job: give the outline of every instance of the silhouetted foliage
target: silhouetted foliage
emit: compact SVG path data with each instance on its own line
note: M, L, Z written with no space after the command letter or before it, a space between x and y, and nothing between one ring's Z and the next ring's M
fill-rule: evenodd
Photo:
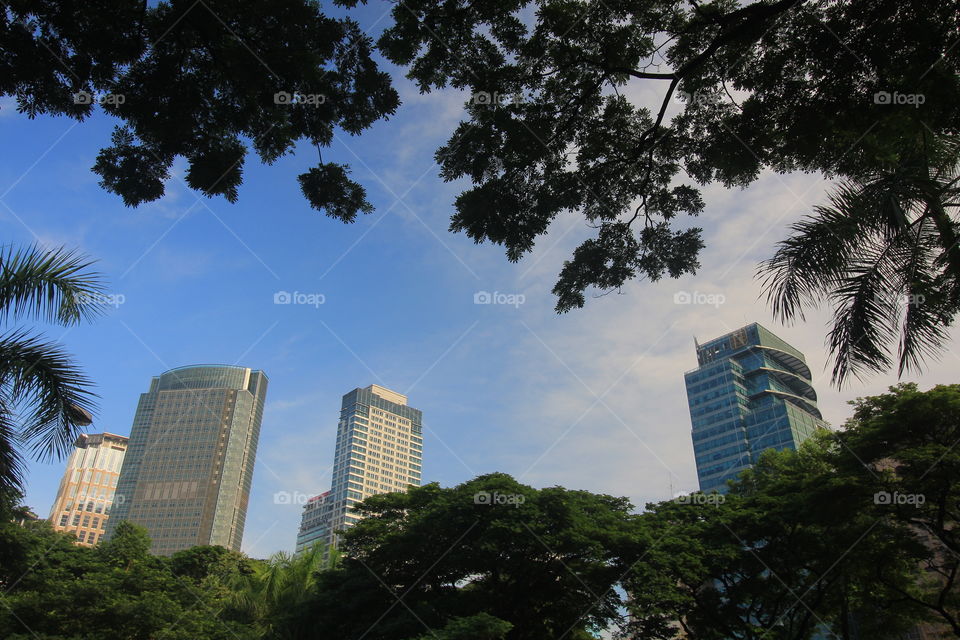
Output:
M439 628L440 637L462 637L471 628L496 638L512 625L504 637L513 640L539 640L593 637L589 632L622 620L621 597L615 588L628 568L629 551L638 545L631 534L631 506L625 499L557 488L533 489L504 474L489 474L449 489L430 484L401 494L383 494L366 499L358 509L367 517L347 531L341 567L320 574L316 600L303 608L303 615L314 622L318 634L333 637L362 637L380 640L409 640Z
M42 459L51 459L67 454L82 427L90 423L95 405L91 384L60 344L22 327L6 327L0 338L0 491L14 496L23 488L25 472L23 448ZM9 246L0 248L0 318L3 322L32 320L67 326L93 319L104 310L106 300L101 277L91 269L92 262L83 256L62 248L46 250L33 246L18 249Z
M393 21L376 43L387 60L402 65L423 92L448 86L468 91L467 117L435 154L444 180L470 179L472 185L457 197L450 229L503 245L511 262L524 257L563 211L578 212L596 230L563 266L555 286L558 313L584 306L587 292L615 290L634 278L678 277L697 271L704 240L688 218L703 213L702 186L746 187L765 170L819 172L841 181L831 206L799 225L765 268L775 313L785 320L802 317L801 308L827 299L836 309L830 344L836 357L835 379L889 368L893 343L899 338L899 371L920 363L946 341L943 329L960 311L960 251L955 176L960 94L960 15L953 3L924 0L763 0L562 2L551 0L406 0L393 7ZM133 3L121 0L9 2L0 17L0 94L15 96L21 112L85 119L97 105L121 122L93 167L104 187L132 206L162 197L174 158L187 158L186 184L202 193L237 201L248 146L270 164L305 139L319 150L330 145L338 128L354 136L397 110L400 98L374 59L374 43L350 17L331 18L310 0ZM346 223L372 210L363 186L350 178L347 166L321 160L297 179L310 206ZM652 109L642 103L648 89L657 97ZM924 304L897 304L901 294ZM353 8L358 0L338 0L335 4Z
M9 2L0 13L0 94L16 96L18 109L31 116L50 114L85 120L97 106L120 121L108 146L99 153L94 168L104 188L120 196L129 207L161 198L175 158L182 157L189 162L185 180L189 187L209 196L219 195L236 202L248 146L266 163L272 163L304 139L319 149L331 145L337 128L353 136L395 111L400 101L387 76L372 59L372 41L352 19L326 16L317 2L306 0L171 2L146 3L115 0L72 2L49 0L39 2ZM304 189L311 205L345 221L370 208L362 187L321 161L317 170L327 173L330 195ZM355 1L341 0L337 4L351 6Z
M700 268L701 232L684 218L702 213L701 186L716 182L728 187L746 187L765 170L820 172L846 181L836 196L844 201L835 216L817 216L815 235L802 225L770 265L775 276L769 286L778 316L794 318L800 305L831 297L838 310L832 337L838 381L849 371L877 371L890 366L885 352L904 312L891 307L902 293L925 295L927 304L905 310L900 366L917 363L946 337L937 325L951 321L960 307L960 257L955 174L960 116L960 50L955 46L960 20L955 4L910 0L703 2L555 2L547 0L448 1L412 0L398 4L379 45L389 59L404 66L423 92L451 85L470 93L467 116L436 156L445 180L469 178L473 185L458 197L451 227L475 240L502 243L511 262L527 254L561 211L579 212L596 231L565 264L554 289L558 313L583 306L588 290L614 290L633 278L677 277ZM643 104L650 93L657 97L653 109ZM775 212L758 226L776 225ZM894 256L883 255L885 244L897 250ZM677 115L668 115L670 104L681 106Z
M537 490L501 473L484 475L449 489L435 484L368 498L355 508L366 517L345 532L340 562L325 570L321 545L295 556L281 552L262 562L216 546L193 547L168 558L149 555L150 541L144 528L122 521L110 540L93 549L75 546L73 534L54 533L46 522L0 520L0 581L5 607L0 609L0 637L59 639L232 638L236 640L309 640L315 638L366 638L370 640L590 640L606 629L623 638L709 640L807 640L827 634L840 640L896 639L919 622L937 623L944 637L960 637L960 524L960 385L938 386L924 393L906 383L883 395L859 399L843 431L819 433L796 450L765 451L756 465L731 483L727 495L697 493L654 504L637 514L626 499L554 487ZM0 513L15 514L16 494L0 500Z
M43 521L25 527L0 523L0 536L25 548L30 565L20 574L3 575L5 608L0 609L0 636L13 640L152 640L158 638L174 640L253 640L257 637L249 627L219 617L224 594L172 573L170 559L149 555L150 541L142 527L121 523L109 542L93 549L75 546L73 534L56 533Z

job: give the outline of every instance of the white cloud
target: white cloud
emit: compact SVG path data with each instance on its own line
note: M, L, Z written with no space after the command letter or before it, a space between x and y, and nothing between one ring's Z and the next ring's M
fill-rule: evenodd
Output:
M829 310L811 313L806 323L787 328L772 320L760 284L754 277L757 261L772 255L774 243L787 235L787 225L810 211L810 204L823 198L824 181L817 176L764 176L746 191L708 190L705 221L710 230L698 275L652 283L631 282L621 294L589 299L585 308L556 318L546 308L525 310L530 329L510 367L517 369L527 384L504 410L525 428L515 439L515 451L502 455L511 472L538 486L557 484L631 497L638 506L648 501L667 499L673 491L697 488L683 373L696 367L693 338L709 339L757 320L805 353L810 364L824 417L838 427L850 413L846 402L860 396L882 393L897 381L894 374L878 375L838 391L829 385L828 353L824 345ZM530 288L548 290L576 241L573 232L532 269ZM922 388L956 381L959 357L949 352L943 361L931 364L925 375L904 378L919 381ZM673 295L680 291L723 295L722 305L675 304ZM539 245L543 252L567 227L562 220Z

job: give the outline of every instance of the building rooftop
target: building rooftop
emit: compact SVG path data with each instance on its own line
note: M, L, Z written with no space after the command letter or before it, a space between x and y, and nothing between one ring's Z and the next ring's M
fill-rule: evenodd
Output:
M106 432L100 433L88 433L80 434L75 441L74 446L80 448L84 448L90 444L98 444L106 440L111 440L125 444L129 443L129 437Z
M407 405L408 400L407 396L391 390L376 384L372 384L364 389L388 401L403 405Z
M799 360L806 369L804 354L761 324L754 322L702 343L694 339L699 367L749 347L762 347L774 349Z

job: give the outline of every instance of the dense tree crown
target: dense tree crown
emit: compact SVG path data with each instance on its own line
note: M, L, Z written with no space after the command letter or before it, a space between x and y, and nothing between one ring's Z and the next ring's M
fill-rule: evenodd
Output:
M613 289L638 276L652 280L696 271L702 232L684 220L705 210L698 188L714 181L733 188L749 185L763 171L818 171L847 181L840 191L840 215L825 219L817 211L815 233L806 222L765 268L775 313L788 320L801 315L801 307L828 299L837 310L831 342L837 361L834 378L889 367L888 353L900 334L900 371L918 362L944 341L941 327L960 311L960 248L955 214L960 54L955 45L960 19L955 4L910 0L716 2L656 1L569 2L510 0L483 3L413 0L394 8L394 24L378 41L387 58L404 65L423 91L451 85L471 94L467 117L437 154L444 179L469 178L474 185L458 197L451 227L477 240L503 244L511 261L520 259L562 210L580 211L598 231L575 250L554 287L559 312L583 306L588 289ZM652 110L633 98L638 83L661 96ZM670 103L683 102L678 115L666 117Z
M301 138L319 148L331 145L336 128L354 135L395 111L399 97L371 57L373 43L353 19L325 16L318 2L307 0L275 0L239 3L219 0L146 3L126 0L67 1L8 2L0 14L0 94L16 96L19 109L31 116L47 113L83 120L97 107L120 121L108 146L100 152L94 167L102 186L133 206L161 198L175 157L188 159L187 185L209 196L221 195L235 202L248 146L267 164L290 152ZM300 186L310 205L346 222L370 208L362 187L348 178L347 166L323 161L299 177Z
M831 206L814 211L763 269L775 313L786 321L802 316L802 308L828 302L836 313L830 341L836 360L834 379L888 368L897 359L901 373L937 351L960 307L960 229L956 218L960 75L960 14L953 3L924 0L713 0L612 0L582 3L565 0L408 0L394 4L393 21L375 44L352 18L325 15L318 1L298 0L134 2L130 0L8 2L0 16L0 94L16 96L18 108L32 116L45 112L82 120L98 107L120 122L94 165L103 186L132 206L162 197L172 162L178 155L188 160L187 185L203 193L236 200L248 146L269 164L305 139L319 150L330 145L337 130L354 135L397 110L399 97L375 59L375 50L403 67L423 92L450 86L467 92L466 118L436 154L443 179L469 178L471 185L456 200L450 229L502 245L513 262L529 252L562 211L578 211L596 231L565 264L554 289L559 313L582 306L589 292L615 289L635 278L677 277L696 271L705 239L689 219L704 212L702 185L747 186L763 172L817 171L841 180ZM373 208L345 165L321 161L298 179L309 205L347 223ZM651 109L635 98L647 87L659 98ZM337 0L347 10L358 0Z

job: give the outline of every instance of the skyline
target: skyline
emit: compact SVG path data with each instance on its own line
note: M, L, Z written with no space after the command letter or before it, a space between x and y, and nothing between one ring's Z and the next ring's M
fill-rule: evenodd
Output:
M682 373L696 367L692 338L710 338L752 321L763 323L808 356L825 419L837 428L849 414L847 400L881 392L897 378L893 375L874 376L839 391L829 385L823 312L792 328L773 321L752 273L790 224L823 200L827 182L815 175L764 176L747 190L705 189L707 209L700 219L707 244L698 275L653 283L630 283L622 294L588 299L587 308L556 317L550 290L564 258L589 231L575 215L564 215L521 263L509 264L500 248L447 232L451 204L463 183L441 183L432 156L458 118L467 97L454 89L423 96L389 64L404 102L397 116L357 138L340 137L323 157L352 164L355 178L366 186L376 211L348 227L308 209L296 187L295 176L315 160L306 149L267 168L250 159L238 203L196 197L182 185L182 160L163 200L132 210L99 188L89 167L113 124L100 113L84 124L43 117L31 122L0 102L0 124L9 146L21 151L0 159L0 218L8 242L65 245L97 258L119 305L95 324L47 333L64 344L96 385L101 407L89 431L128 435L144 380L161 371L196 363L237 363L266 371L271 381L242 550L258 557L292 547L302 505L275 503L278 491L314 495L329 489L336 424L331 412L345 388L376 383L416 396L425 413L424 481L450 486L485 472L501 470L537 486L559 485L629 496L637 506L697 487ZM42 514L50 508L66 460L45 464L30 460L25 502ZM948 352L923 375L906 375L924 388L957 379L956 328ZM523 304L473 304L478 292L525 296ZM322 304L293 304L294 293L324 296ZM292 304L274 304L275 294L289 291ZM673 302L679 293L690 294L690 304Z

